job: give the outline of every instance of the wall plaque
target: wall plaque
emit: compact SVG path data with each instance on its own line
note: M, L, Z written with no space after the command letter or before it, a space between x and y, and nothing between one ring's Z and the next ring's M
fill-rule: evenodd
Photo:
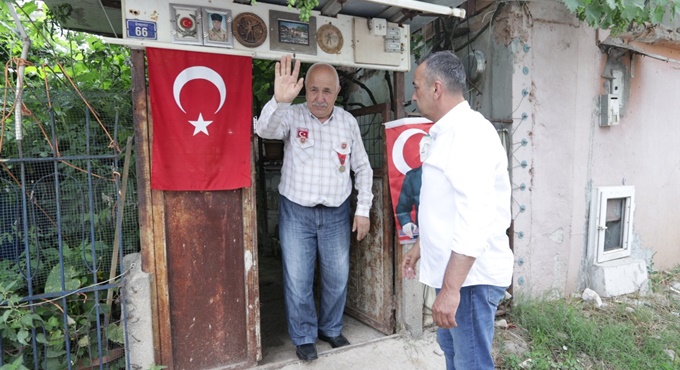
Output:
M247 47L254 48L259 46L264 42L267 37L267 27L264 21L260 17L253 13L240 13L234 19L232 25L232 31L234 36L238 42Z

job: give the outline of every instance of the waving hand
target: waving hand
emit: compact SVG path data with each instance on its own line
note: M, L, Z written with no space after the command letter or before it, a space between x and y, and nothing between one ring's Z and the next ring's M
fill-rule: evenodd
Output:
M298 79L300 68L300 61L296 60L293 69L291 73L292 56L288 55L284 55L279 62L276 63L275 68L275 76L274 97L278 103L290 103L298 96L303 86L303 78Z

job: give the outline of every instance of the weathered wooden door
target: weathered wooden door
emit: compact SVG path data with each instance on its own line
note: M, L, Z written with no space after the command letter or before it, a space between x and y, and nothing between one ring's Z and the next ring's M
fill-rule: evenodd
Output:
M147 87L145 53L142 49L131 51L135 128L135 146L138 182L138 202L142 259L142 271L152 274L152 304L155 362L172 369L186 369L243 368L256 365L261 358L261 349L259 333L259 307L256 222L255 213L255 187L224 191L200 192L173 192L150 189L153 124Z
M362 132L362 136L374 171L373 186L373 205L370 212L371 226L368 236L360 242L352 239L350 254L350 271L346 312L357 319L386 334L392 334L395 330L394 231L387 173L386 147L384 137L384 124L390 117L390 111L387 103L351 111L358 121ZM353 199L352 204L356 203Z

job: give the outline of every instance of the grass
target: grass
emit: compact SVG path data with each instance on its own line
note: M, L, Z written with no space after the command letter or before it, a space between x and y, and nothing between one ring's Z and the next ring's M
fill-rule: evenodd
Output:
M528 300L514 303L509 309L505 319L511 324L508 330L497 329L500 351L496 356L497 369L614 369L618 370L641 369L665 370L670 369L680 369L680 293L672 291L671 286L680 282L680 265L672 270L650 274L652 292L644 296L630 295L605 299L606 306L599 308L578 298L569 298L554 300ZM522 340L528 347L528 351L510 353L504 349L509 341Z

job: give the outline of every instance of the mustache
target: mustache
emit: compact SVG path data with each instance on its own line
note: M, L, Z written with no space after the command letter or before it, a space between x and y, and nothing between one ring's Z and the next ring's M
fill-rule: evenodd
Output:
M313 102L312 105L314 107L321 108L325 108L329 105L327 103L321 102Z

